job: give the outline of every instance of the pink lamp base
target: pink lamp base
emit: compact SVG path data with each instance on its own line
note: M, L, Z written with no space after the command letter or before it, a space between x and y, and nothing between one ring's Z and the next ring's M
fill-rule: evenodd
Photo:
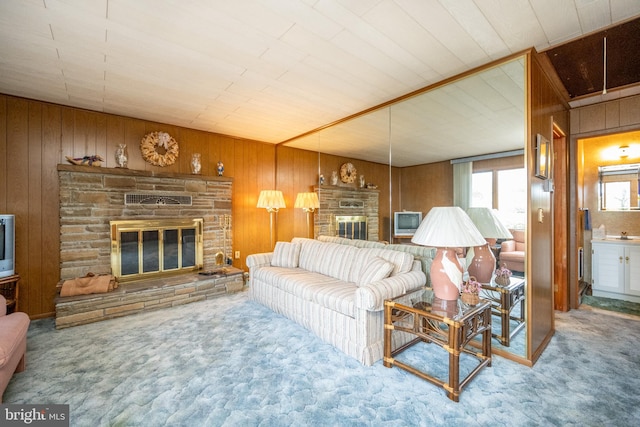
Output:
M430 269L430 275L433 291L436 297L445 300L456 300L459 296L459 288L462 283L463 270L457 258L455 250L451 248L438 248Z
M488 245L472 247L474 251L474 256L468 267L469 276L474 276L479 283L489 283L496 267L496 259Z

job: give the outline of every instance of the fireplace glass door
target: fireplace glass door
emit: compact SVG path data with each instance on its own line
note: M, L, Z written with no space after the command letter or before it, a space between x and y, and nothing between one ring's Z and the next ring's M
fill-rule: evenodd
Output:
M111 256L113 274L123 280L130 280L144 276L187 270L194 270L202 267L203 260L202 227L202 219L190 220L147 221L143 220L125 221L111 221L112 241L112 251Z

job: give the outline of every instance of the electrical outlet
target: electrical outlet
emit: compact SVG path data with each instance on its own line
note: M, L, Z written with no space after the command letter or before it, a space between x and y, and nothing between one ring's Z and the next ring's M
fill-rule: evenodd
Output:
M235 259L240 259L240 251L235 251Z

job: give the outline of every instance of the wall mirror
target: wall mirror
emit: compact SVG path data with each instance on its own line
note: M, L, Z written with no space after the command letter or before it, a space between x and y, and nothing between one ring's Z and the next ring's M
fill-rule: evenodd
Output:
M604 166L598 167L599 185L599 208L603 211L640 211L640 195L639 191L640 173L640 163L634 163L632 164L624 164Z
M319 152L319 172L324 176L325 184L320 188L331 187L331 174L345 162L352 162L366 181L377 188L380 205L380 230L379 240L394 241L391 221L394 211L409 210L427 213L431 207L452 204L450 182L444 181L445 190L438 189L439 196L435 197L435 186L442 175L451 175L450 160L519 150L521 156L526 135L525 56L515 56L434 86L423 89L363 114L317 131L313 139L309 135L286 142L284 145ZM520 358L527 358L526 344L528 331L526 327L513 337L508 348L494 339L493 346L497 353L512 354ZM319 222L330 220L321 212L330 196L320 191L321 208L316 217L316 230L323 228ZM337 187L357 188L357 185L338 181ZM395 243L411 243L409 239Z

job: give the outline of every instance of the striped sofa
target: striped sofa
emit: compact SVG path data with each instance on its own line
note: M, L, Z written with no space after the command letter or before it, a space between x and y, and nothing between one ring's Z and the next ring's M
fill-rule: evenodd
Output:
M412 254L380 248L359 248L354 246L295 237L291 242L278 242L273 253L255 254L246 257L250 275L249 298L297 322L327 342L366 365L371 365L382 358L384 341L383 326L383 307L384 301L425 285L427 276L422 272L420 261L415 261Z

